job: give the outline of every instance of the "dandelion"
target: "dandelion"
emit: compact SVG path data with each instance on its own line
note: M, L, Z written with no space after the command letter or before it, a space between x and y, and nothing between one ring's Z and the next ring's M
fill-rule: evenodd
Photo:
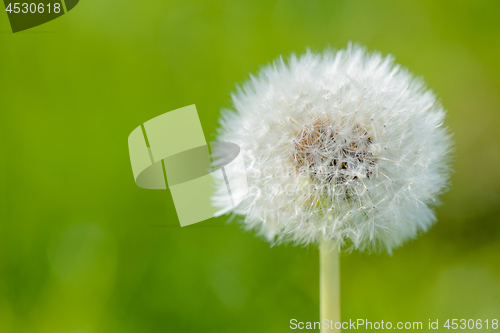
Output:
M394 63L393 57L367 52L365 48L349 44L347 49L316 54L309 51L300 57L292 55L287 63L281 57L271 65L263 68L232 95L234 110L223 110L217 140L239 144L245 162L249 193L245 200L231 212L244 216L245 228L255 230L273 244L292 242L302 245L315 244L320 245L322 259L322 278L331 280L332 273L338 275L338 249L368 251L392 250L430 228L436 220L433 208L439 203L437 196L445 190L449 179L451 142L450 135L443 125L445 111L432 91L427 89L422 79L414 77L404 68ZM232 204L222 197L214 196L213 203L223 211L229 211Z

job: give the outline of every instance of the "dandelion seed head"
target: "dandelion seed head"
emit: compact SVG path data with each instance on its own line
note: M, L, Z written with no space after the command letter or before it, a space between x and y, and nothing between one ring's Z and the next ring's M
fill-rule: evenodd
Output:
M408 240L427 230L436 220L433 209L438 202L437 196L445 190L449 180L451 142L450 135L443 125L445 112L432 91L427 89L423 81L395 63L392 57L366 51L363 47L350 45L346 49L315 54L309 51L300 57L292 55L287 63L282 58L260 70L232 94L233 110L226 109L222 112L218 134L218 141L234 142L239 145L245 162L249 192L245 200L231 212L244 216L243 222L246 228L255 230L273 244L292 242L303 245L318 243L323 238L332 238L347 250L376 251L384 249L390 252ZM213 197L214 205L226 211L232 206L223 195ZM225 185L221 184L221 194Z

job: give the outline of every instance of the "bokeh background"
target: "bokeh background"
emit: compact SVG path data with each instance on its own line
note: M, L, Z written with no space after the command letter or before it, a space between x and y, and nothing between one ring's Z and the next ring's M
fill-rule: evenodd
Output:
M196 104L208 142L213 139L220 108L231 106L230 92L252 72L281 55L321 50L328 45L342 49L351 40L396 57L397 61L427 81L449 111L447 124L455 134L456 152L451 190L442 197L443 205L437 209L438 223L427 233L396 250L394 254L342 254L342 316L344 320L361 318L373 321L423 321L439 319L441 327L447 318L500 320L500 1L305 1L301 0L213 1L167 1L83 0L67 15L30 30L12 35L5 11L0 17L0 332L108 333L113 332L289 332L289 320L310 321L319 320L318 249L289 246L273 247L235 224L226 225L223 217L180 229L169 191L144 190L135 186L128 156L127 136L137 125L160 114L189 104Z

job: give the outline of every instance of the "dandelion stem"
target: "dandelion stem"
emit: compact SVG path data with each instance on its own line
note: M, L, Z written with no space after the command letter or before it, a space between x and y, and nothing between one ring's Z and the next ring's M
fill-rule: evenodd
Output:
M320 246L320 319L322 324L324 319L327 319L329 323L329 329L324 329L322 325L321 331L322 333L331 332L340 332L340 329L335 329L335 323L340 321L340 261L337 243L331 239L322 239Z

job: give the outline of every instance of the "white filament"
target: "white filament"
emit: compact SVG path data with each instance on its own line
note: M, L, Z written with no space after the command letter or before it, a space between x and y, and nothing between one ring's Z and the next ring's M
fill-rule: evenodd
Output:
M292 55L287 64L282 58L262 69L232 95L234 110L223 110L217 140L239 144L244 158L249 190L248 196L233 212L244 216L245 228L256 230L273 244L291 241L301 244L318 243L322 237L333 238L348 249L377 250L384 248L390 252L407 240L428 229L436 220L432 207L438 203L437 197L446 187L450 173L449 158L451 147L450 136L443 124L445 113L432 91L426 89L423 81L414 77L405 69L394 63L392 56L383 57L378 53L367 53L363 47L349 45L347 49L338 51L327 50L322 54L307 53L299 57ZM232 205L222 196L214 196L213 201L215 206L227 211Z

